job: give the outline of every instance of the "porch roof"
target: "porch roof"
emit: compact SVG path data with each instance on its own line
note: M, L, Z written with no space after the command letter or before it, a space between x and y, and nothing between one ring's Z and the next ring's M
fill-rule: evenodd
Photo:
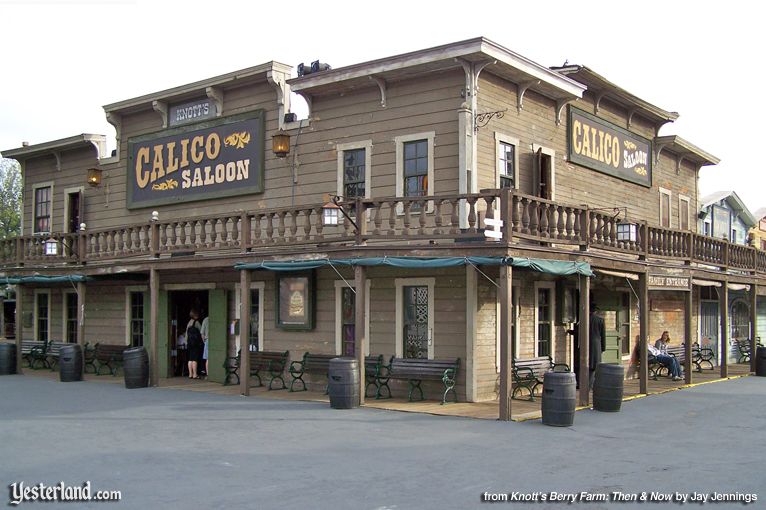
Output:
M338 259L296 259L276 261L264 261L252 263L244 263L235 265L235 269L244 270L295 271L305 270L328 266L386 266L419 269L453 267L467 265L506 265L561 276L577 274L588 276L593 276L590 264L586 262L577 262L542 259L535 259L520 257L485 257L477 256L455 257L385 257L376 257L344 258Z

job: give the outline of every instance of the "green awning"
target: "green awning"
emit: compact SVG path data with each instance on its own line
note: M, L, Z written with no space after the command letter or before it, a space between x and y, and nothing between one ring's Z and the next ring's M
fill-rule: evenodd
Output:
M0 283L8 285L25 284L41 284L72 283L88 281L86 280L90 279L83 275L77 274L72 275L44 275L22 276L7 276L0 279Z
M585 262L576 262L541 259L506 257L488 257L471 256L467 257L369 257L334 259L289 260L285 261L264 261L256 263L236 264L235 269L240 270L266 270L282 272L308 270L328 266L344 267L363 266L386 266L402 268L423 269L454 267L466 265L507 265L559 276L581 274L589 277L593 275L590 265Z

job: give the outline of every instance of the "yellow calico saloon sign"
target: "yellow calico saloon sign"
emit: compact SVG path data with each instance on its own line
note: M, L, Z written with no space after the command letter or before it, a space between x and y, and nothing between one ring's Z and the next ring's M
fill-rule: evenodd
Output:
M262 112L252 113L185 126L135 138L129 139L128 181L128 208L138 208L178 202L199 200L262 192L264 179L263 122Z
M606 174L647 187L651 187L652 179L652 153L650 141L597 117L570 106L569 115L568 155L570 161Z

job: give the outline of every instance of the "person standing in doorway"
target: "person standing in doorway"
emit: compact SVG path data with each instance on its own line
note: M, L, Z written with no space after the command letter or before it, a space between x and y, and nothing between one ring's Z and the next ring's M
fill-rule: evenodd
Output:
M186 334L188 358L189 378L194 379L199 379L198 371L198 365L202 355L203 347L203 342L200 329L201 325L199 322L199 312L194 307L190 312L190 319L187 325Z
M204 373L206 380L208 376L208 366L209 332L209 328L208 321L209 317L205 317L201 324L201 329L200 329L203 342L202 362L202 366L201 368Z
M598 314L599 308L595 303L591 303L590 310L589 352L589 386L592 390L594 384L596 368L601 361L602 354L606 349L606 344L605 323L603 318Z

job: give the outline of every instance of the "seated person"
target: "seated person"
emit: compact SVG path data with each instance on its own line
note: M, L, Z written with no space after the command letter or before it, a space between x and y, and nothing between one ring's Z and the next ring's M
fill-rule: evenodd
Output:
M648 351L660 364L668 368L670 375L674 381L678 381L682 379L681 374L681 369L677 359L673 356L671 356L648 344Z
M668 331L663 331L660 339L655 342L655 348L663 353L667 352L668 345L670 344L670 337Z

